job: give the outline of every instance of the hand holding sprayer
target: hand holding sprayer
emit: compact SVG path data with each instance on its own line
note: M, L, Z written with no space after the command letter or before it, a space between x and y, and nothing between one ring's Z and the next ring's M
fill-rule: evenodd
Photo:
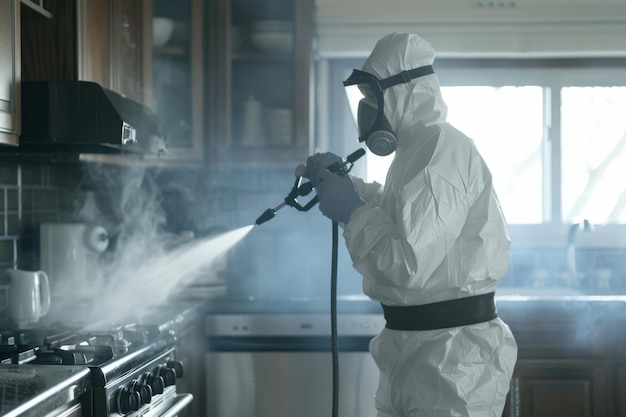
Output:
M295 172L296 179L291 190L282 203L274 208L268 208L255 222L256 226L271 220L275 216L277 211L287 205L295 208L300 211L308 211L318 203L317 195L304 205L301 205L297 200L298 197L310 194L314 187L310 181L302 183L302 178L306 176L307 172L307 166L302 164L296 167ZM357 160L365 154L365 149L359 148L347 157L345 161L333 163L326 168L330 171L342 176L348 174L356 160Z

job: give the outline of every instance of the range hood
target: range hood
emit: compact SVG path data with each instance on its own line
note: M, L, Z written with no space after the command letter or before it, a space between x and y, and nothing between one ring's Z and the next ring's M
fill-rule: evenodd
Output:
M68 153L117 154L123 153L144 154L159 154L165 152L166 148L165 136L155 113L147 106L93 82L83 81L55 80L53 81L30 81L21 83L22 105L22 131L16 151L26 153Z

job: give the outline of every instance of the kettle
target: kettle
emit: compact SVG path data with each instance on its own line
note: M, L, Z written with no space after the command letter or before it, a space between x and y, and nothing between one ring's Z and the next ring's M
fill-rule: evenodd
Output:
M109 243L109 236L106 229L101 226L78 223L43 223L40 227L40 268L46 272L50 281L50 290L53 295L62 292L72 291L84 286L92 275L89 271L93 271L93 266L99 254L105 251Z
M48 314L50 307L50 294L48 277L44 271L33 271L14 269L5 269L0 272L0 282L9 286L8 303L7 307L8 315L12 325L16 326L21 329L30 327L39 321L39 319Z

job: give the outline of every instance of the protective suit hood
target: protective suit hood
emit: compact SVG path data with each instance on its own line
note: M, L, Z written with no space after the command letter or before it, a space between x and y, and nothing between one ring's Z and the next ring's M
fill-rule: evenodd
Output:
M436 74L417 78L408 83L396 85L384 91L384 112L392 128L396 133L399 147L403 147L403 142L406 137L420 137L419 129L434 124L445 122L447 115L447 107L442 98L439 81ZM435 51L431 44L416 34L392 33L380 39L377 43L363 66L362 70L372 74L381 79L393 76L403 71L434 64ZM405 117L410 113L412 117Z

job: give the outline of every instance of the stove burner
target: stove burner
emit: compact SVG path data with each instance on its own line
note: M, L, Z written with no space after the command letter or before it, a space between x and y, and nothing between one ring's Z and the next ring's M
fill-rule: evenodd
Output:
M65 329L59 326L63 330L55 329L34 329L14 331L0 331L0 364L15 363L25 363L71 365L99 365L107 362L118 356L121 356L133 349L139 348L157 337L160 333L158 327L152 326L129 325L106 330Z
M14 345L15 343L15 337L11 334L2 333L1 335L0 333L0 345Z
M121 330L100 332L88 332L84 335L94 340L92 344L100 345L101 344L107 345L112 347L116 355L126 353L133 346L137 346L145 344L148 340L148 338L146 334L140 331L127 329L125 330Z
M31 362L36 359L37 349L39 348L22 345L2 345L0 348L0 364L22 364Z
M40 364L82 365L83 364L87 365L92 364L96 365L104 363L114 358L115 355L111 346L104 345L86 346L79 345L74 347L55 348L48 350L46 349L38 351L36 355L37 356L33 363Z

